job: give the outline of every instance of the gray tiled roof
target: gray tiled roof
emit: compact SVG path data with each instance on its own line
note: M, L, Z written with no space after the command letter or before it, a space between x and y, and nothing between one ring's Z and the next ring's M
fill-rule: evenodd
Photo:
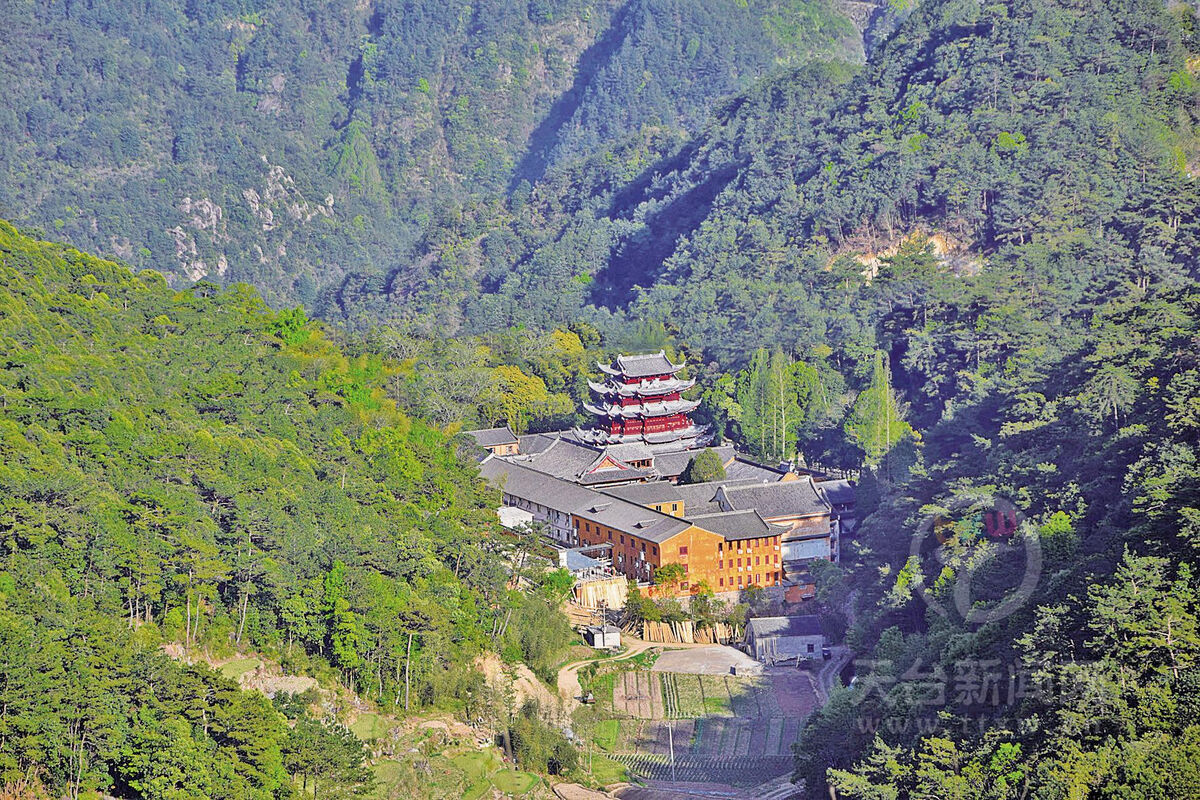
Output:
M691 515L687 516L696 526L722 536L728 540L759 538L781 534L783 530L766 522L755 510L723 512L713 514Z
M718 492L722 487L748 485L761 485L758 481L744 482L725 480L695 484L680 484L676 487L684 503L684 514L689 517L694 515L716 513L733 510L722 505L718 496Z
M652 481L654 482L637 483L620 486L606 487L603 491L608 494L643 505L667 502L679 502L682 498L675 485L665 481Z
M552 446L559 437L559 433L540 433L536 434L530 434L519 437L519 448L521 453L526 455L539 453Z
M598 461L601 451L566 439L544 436L537 441L522 437L522 449L527 440L536 445L549 438L551 444L533 455L487 459L481 467L481 475L495 486L503 483L508 493L532 502L659 543L686 529L691 523L732 540L763 537L781 532L768 519L830 513L830 506L808 477L796 481L763 483L757 480L728 480L681 486L662 481L605 487L602 492L580 484L655 477L652 472L634 469L606 470L581 478L583 471ZM645 507L666 502L683 502L682 519Z
M836 480L823 481L816 484L818 490L831 505L853 505L855 501L855 484L851 481L842 479Z
M601 461L606 453L618 461L624 462L627 458L632 459L650 457L650 453L642 445L622 445L605 448L592 447L564 437L554 439L540 451L516 457L516 462L535 470L564 480L590 485L627 481L641 481L658 477L653 469L626 468L622 469L606 469L590 474L585 473ZM522 451L526 441L522 440Z
M604 452L612 457L624 462L640 460L653 459L655 454L645 445L641 443L628 443L626 444L611 445L604 448Z
M497 488L501 488L510 495L565 513L570 513L595 501L598 493L572 483L563 481L504 459L493 457L482 463L480 470L481 477Z
M558 438L548 447L533 455L526 461L521 462L530 468L543 473L567 480L577 480L583 470L597 460L598 450L564 438Z
M518 443L518 438L507 425L503 427L465 431L466 435L472 437L481 447L494 447L500 445Z
M609 469L583 475L578 480L582 485L591 486L599 486L630 481L643 481L658 477L653 471L633 468L619 470Z
M677 489L684 503L683 512L685 516L720 512L724 510L715 498L717 491L722 484L718 483L704 483L700 484L679 485Z
M726 477L735 480L755 480L773 482L781 480L787 473L783 471L739 457L726 466Z
M726 485L718 491L718 498L727 510L756 510L765 519L826 514L831 511L829 504L819 495L810 477L793 481L758 484Z
M747 624L756 639L765 636L814 636L822 634L819 622L819 617L814 615L787 617L766 617L750 619Z
M575 512L576 516L653 542L660 543L691 527L691 523L622 499L596 493L600 501Z
M628 377L648 377L673 373L679 368L668 359L662 350L657 353L629 355L618 355L610 369L618 370Z
M639 504L601 493L529 468L523 464L493 457L484 462L480 471L481 476L498 489L502 484L505 492L523 499L634 535L650 541L660 543L690 527L691 523L644 507Z
M675 477L681 475L686 468L691 459L704 450L694 449L660 453L656 453L654 464L656 471L664 477ZM724 464L734 457L735 450L730 444L706 449L713 450Z

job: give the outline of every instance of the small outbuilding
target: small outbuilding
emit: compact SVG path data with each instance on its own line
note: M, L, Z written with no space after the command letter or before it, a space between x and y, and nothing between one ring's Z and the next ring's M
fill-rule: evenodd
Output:
M519 454L519 439L508 425L502 427L467 431L465 434L473 439L478 446L496 456L510 456Z
M774 662L799 658L820 659L825 641L819 622L819 617L815 615L755 618L748 621L745 645L748 653L758 661L769 664Z
M613 625L605 625L601 626L587 626L584 630L584 637L587 644L596 649L616 649L620 647L620 629Z

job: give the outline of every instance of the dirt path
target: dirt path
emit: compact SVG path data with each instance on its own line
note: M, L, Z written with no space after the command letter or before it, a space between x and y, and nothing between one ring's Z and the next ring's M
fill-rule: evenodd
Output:
M616 658L593 658L571 663L563 666L557 676L557 685L560 695L573 701L575 707L581 704L582 689L578 677L579 670L587 664L595 662L614 663L630 659L652 648L667 650L712 647L706 644L678 643L667 644L644 641L626 634L622 634L622 640L628 650Z
M651 648L662 645L643 641L624 634L623 641L627 644L628 650L617 658L593 658L571 663L561 668L557 677L557 686L560 694L565 698L571 698L576 706L581 704L582 691L578 676L579 670L587 664L599 661L607 663L613 663L630 659Z

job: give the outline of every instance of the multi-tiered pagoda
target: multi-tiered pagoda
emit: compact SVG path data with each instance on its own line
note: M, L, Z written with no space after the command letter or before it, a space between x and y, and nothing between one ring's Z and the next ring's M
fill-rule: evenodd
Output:
M675 450L706 446L711 437L707 435L707 426L695 426L689 415L700 403L682 398L682 393L693 386L696 381L679 379L675 376L683 366L674 364L661 351L653 354L618 356L611 365L597 364L608 379L603 383L587 382L595 397L594 403L584 404L585 410L597 417L593 428L575 431L576 438L589 444L602 445L639 443L656 446L656 450Z

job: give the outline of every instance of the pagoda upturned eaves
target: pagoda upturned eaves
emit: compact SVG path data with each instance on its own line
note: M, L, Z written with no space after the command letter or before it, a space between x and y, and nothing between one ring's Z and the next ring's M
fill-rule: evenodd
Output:
M665 352L660 350L657 354L623 355L618 355L610 366L597 362L600 370L609 376L621 378L625 383L640 381L657 377L670 378L683 368L683 364L674 364L666 357Z
M596 400L583 407L596 418L593 428L575 431L575 435L582 441L599 445L639 443L670 446L674 449L685 449L706 445L709 439L706 426L696 426L688 415L699 406L698 401L684 400L681 394L695 385L695 381L679 379L675 375L684 366L670 361L663 350L652 354L618 355L610 365L598 364L599 368L609 378L603 383L587 382Z

